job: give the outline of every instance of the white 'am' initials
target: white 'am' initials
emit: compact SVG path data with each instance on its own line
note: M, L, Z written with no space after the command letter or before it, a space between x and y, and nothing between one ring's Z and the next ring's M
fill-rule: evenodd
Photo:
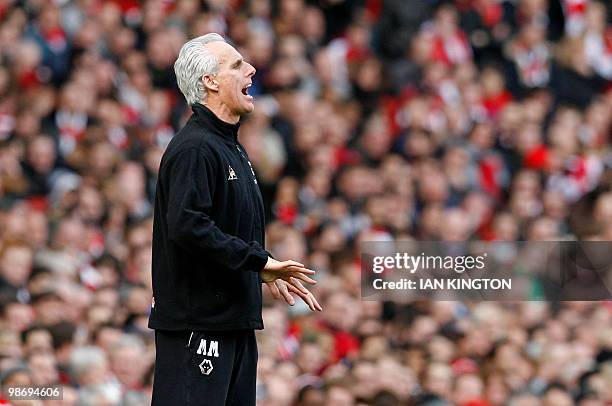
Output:
M218 341L211 340L207 346L207 340L205 339L201 339L197 352L197 354L202 355L210 356L219 357L219 353L218 348L219 348Z

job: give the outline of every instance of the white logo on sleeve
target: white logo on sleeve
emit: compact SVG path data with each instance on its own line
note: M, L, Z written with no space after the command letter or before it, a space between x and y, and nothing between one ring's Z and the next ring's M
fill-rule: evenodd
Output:
M237 178L237 177L234 170L230 164L229 169L229 175L228 180L236 180Z

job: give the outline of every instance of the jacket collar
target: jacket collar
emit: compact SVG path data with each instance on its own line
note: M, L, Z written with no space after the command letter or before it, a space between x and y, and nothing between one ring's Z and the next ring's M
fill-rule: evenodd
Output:
M200 103L196 103L192 105L192 110L200 122L208 128L217 133L224 138L233 142L237 142L237 135L240 124L239 122L235 124L227 123L219 118L207 107Z

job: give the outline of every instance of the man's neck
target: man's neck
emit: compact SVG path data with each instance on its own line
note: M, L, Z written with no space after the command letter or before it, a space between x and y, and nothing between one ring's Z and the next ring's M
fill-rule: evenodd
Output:
M232 113L228 107L224 104L206 101L206 102L201 103L205 106L210 110L221 120L227 123L231 124L235 124L240 120L240 116Z

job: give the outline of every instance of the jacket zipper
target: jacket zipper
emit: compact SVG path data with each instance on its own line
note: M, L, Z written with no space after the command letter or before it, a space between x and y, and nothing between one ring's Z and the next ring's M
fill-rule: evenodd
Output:
M247 174L249 170L253 176L254 183L257 190L254 190L251 194L251 198L254 209L258 211L259 207L256 201L257 196L255 195L259 192L257 184L255 180L255 176L254 171L247 158L238 144L236 143L235 145L242 162L242 166L244 167L248 165L248 171L245 171ZM261 223L262 222L258 221L259 229L260 234L261 232ZM243 163L246 162L246 165Z

